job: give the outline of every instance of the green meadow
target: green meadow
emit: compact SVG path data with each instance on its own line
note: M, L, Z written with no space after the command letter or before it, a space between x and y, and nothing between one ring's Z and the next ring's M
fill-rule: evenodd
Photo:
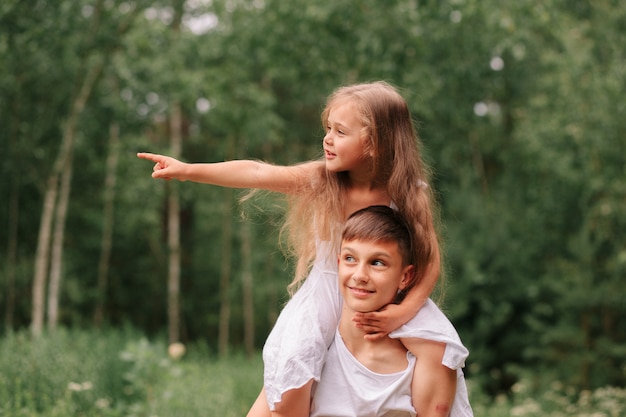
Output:
M59 331L34 339L27 333L12 334L0 340L0 416L31 417L65 417L74 416L107 417L223 416L228 417L243 416L258 393L262 379L262 364L260 356L251 358L235 355L219 360L204 347L199 345L189 347L186 357L176 361L167 357L167 347L165 342L150 340L132 331L85 332L81 331Z
M211 416L234 417L244 416L258 393L262 379L262 363L260 354L250 357L234 353L226 358L219 358L205 346L200 344L188 346L185 355L177 361L168 357L166 343L161 340L150 340L134 330L96 331L59 330L35 339L27 332L8 334L0 342L0 416L31 417L61 417L78 416L101 417L162 417ZM468 383L475 415L488 417L521 416L563 416L616 417L626 415L626 390L622 388L605 388L578 393L556 382L540 393L530 391L530 375L526 384L523 380L516 385L509 396L500 396L494 400L475 389L479 386L470 379Z

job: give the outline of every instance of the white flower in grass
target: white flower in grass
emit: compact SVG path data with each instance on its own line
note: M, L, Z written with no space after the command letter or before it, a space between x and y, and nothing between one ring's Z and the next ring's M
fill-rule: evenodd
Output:
M97 408L102 409L108 409L110 406L110 400L106 398L101 398L97 400L96 399L95 405Z
M82 386L81 385L81 384L73 382L70 382L68 385L67 389L70 391L78 392L81 391Z
M175 343L170 344L168 348L168 354L171 359L176 360L180 359L185 353L186 349L185 345L179 342L175 342Z
M85 391L93 389L93 385L92 382L86 381L87 382L79 383L73 382L69 382L68 385L67 389L70 391L77 392Z

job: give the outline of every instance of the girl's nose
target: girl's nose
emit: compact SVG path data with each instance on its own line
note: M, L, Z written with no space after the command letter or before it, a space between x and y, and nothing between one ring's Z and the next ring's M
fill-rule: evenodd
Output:
M325 135L323 139L323 143L327 145L333 144L332 143L332 138L331 133L329 130Z

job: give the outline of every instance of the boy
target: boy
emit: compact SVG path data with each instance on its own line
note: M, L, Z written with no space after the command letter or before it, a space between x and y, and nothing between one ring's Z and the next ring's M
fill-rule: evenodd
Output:
M373 341L364 339L364 331L356 327L350 320L356 312L375 311L392 302L399 302L402 296L419 278L414 275L415 265L422 260L416 258L408 226L399 214L387 206L373 206L355 212L346 223L343 231L338 273L339 287L344 301L339 325L319 382L313 386L310 417L346 416L373 417L383 416L456 417L473 415L469 403L461 368L468 353L461 343L453 327L430 299L413 320L418 320L423 334L408 334L402 340L388 337ZM414 356L405 348L405 343L411 343L418 355ZM403 337L403 328L399 328L396 336Z

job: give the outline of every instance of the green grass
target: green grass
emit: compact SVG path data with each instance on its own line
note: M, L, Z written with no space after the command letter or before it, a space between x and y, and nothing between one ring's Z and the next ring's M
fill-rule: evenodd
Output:
M60 330L33 340L27 332L8 335L0 340L0 416L31 417L67 417L71 416L108 417L165 417L210 416L239 417L244 415L258 394L262 383L262 362L260 356L248 357L235 355L218 361L201 348L190 349L190 354L177 362L168 359L166 344L160 341L149 341L140 334L130 331L108 331L104 332Z
M70 331L62 329L35 339L25 332L6 335L0 339L0 417L197 417L204 416L243 417L258 394L262 381L262 362L260 356L233 355L225 359L217 359L201 344L188 347L188 354L176 362L168 358L164 341L152 341L133 330L85 331ZM557 383L543 384L549 388L533 392L523 380L515 385L511 396L501 396L495 399L489 398L477 389L478 384L468 381L472 404L476 417L529 417L540 416L563 417L614 417L626 415L626 389L611 387L579 393ZM535 380L538 376L529 374L526 381Z

